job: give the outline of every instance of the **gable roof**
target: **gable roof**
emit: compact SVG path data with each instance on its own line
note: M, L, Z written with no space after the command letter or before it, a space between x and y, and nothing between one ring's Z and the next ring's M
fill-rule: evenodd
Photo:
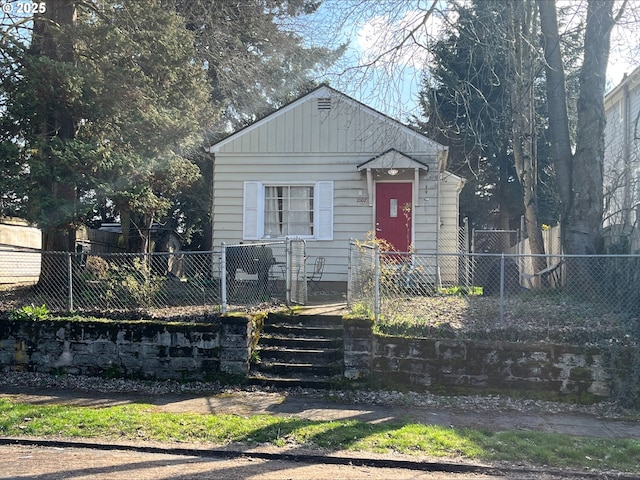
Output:
M391 122L395 124L405 133L435 147L444 150L448 150L448 147L438 143L407 125L379 111L374 109L359 101L325 84L323 84L310 92L305 94L271 113L247 126L240 129L232 133L205 149L209 153L214 153L218 151L228 143L247 133L284 114L311 99L328 98L326 97L336 96L347 103L358 108L372 116L387 122Z
M401 152L394 148L392 148L356 166L358 170L369 169L409 168L420 168L429 171L429 166L425 163Z

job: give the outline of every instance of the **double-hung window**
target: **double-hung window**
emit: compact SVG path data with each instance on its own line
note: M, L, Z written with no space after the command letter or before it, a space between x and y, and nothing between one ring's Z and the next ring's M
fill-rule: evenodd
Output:
M265 185L264 222L264 235L269 238L292 236L313 237L314 233L314 185Z
M244 182L243 228L243 239L248 240L273 239L289 237L298 237L321 240L330 240L333 236L333 182L323 181L319 182L283 183Z

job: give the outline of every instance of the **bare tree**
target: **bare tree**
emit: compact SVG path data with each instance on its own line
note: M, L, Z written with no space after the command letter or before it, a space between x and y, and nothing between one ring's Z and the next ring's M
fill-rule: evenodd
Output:
M601 240L603 205L604 129L605 125L604 102L606 71L610 48L610 38L613 26L624 10L626 4L625 0L614 19L613 12L615 0L588 0L586 27L583 44L584 57L579 77L575 153L573 152L570 137L570 124L567 109L567 92L558 25L555 0L538 0L544 44L550 129L552 149L563 213L563 245L566 252L574 254L592 254L601 250Z
M509 85L510 96L512 141L513 154L516 170L523 194L525 225L532 254L544 254L544 245L541 228L538 219L537 175L537 131L535 105L534 85L537 74L537 53L534 44L538 29L538 17L533 0L509 1L508 13L508 40L512 46L508 55L510 66L506 80ZM546 266L546 257L538 256L532 259L534 271L542 271Z

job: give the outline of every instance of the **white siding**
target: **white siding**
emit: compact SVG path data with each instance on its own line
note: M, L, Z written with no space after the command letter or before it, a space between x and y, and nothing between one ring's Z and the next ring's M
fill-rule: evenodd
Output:
M326 93L333 95L331 110L318 110L316 98L309 98L273 114L262 121L221 143L220 152L245 154L256 153L262 154L299 153L343 153L370 154L369 158L391 148L416 156L429 154L434 155L443 147L406 128L399 123L352 101L345 101L341 95L333 93Z
M629 233L631 229L637 228L637 206L640 202L640 159L638 155L640 147L640 69L636 69L623 83L606 96L605 103L606 124L605 132L604 191L604 227L613 227L619 233Z
M423 162L429 162L430 173L420 172L419 200L416 208L414 229L415 245L418 250L435 252L437 244L438 197L437 154L443 147L411 131L397 122L343 97L331 90L325 90L322 95L332 94L331 110L318 110L315 96L306 97L223 141L215 146L214 173L213 230L214 244L239 242L243 235L243 191L245 182L333 182L333 240L307 240L307 251L311 262L316 256L324 256L326 260L324 280L346 281L348 244L351 238L364 239L367 233L373 230L374 212L369 203L366 174L357 170L358 165L392 148ZM408 179L413 180L413 170L406 173Z
M221 242L236 243L242 240L243 228L243 195L244 181L277 182L310 182L333 181L333 241L309 240L307 244L309 257L326 256L325 280L344 280L346 276L346 263L348 240L353 237L362 238L372 227L372 211L367 202L362 202L360 194L367 196L366 178L356 170L357 160L348 162L341 158L313 156L305 158L285 156L252 157L216 155L214 173L215 181L213 211L213 229L214 241L217 246Z
M446 172L442 176L440 184L440 228L438 238L438 252L446 254L448 253L455 254L459 253L459 245L458 241L459 237L459 191L462 186L460 178ZM458 260L456 256L446 256L441 257L439 262L441 278L443 284L454 285L458 285Z

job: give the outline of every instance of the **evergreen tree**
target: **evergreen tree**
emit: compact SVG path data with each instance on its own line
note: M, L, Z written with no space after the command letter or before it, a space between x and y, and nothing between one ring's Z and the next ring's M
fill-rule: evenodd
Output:
M44 12L35 14L31 36L6 35L2 38L13 54L3 56L1 84L6 106L2 118L5 129L2 151L14 151L14 159L3 157L3 167L18 164L18 179L12 195L25 201L16 210L44 230L45 250L74 250L76 226L94 216L99 202L111 201L121 215L143 219L135 224L143 234L153 218L165 214L170 206L170 197L197 178L197 169L177 154L179 145L203 128L208 118L209 95L202 66L194 62L194 39L181 17L155 0L139 0L79 2L48 0Z
M461 213L470 218L475 227L509 229L514 218L518 218L522 211L522 195L518 187L510 146L509 115L509 100L505 84L507 52L503 37L495 34L503 8L503 2L481 2L455 6L458 19L449 36L435 43L432 49L434 63L424 78L420 101L426 121L417 123L429 134L450 147L448 169L467 179L461 198Z
M173 0L168 2L186 19L187 28L195 35L196 60L205 68L207 82L214 108L221 113L205 137L205 144L211 144L230 133L234 129L240 128L262 117L315 87L314 79L344 53L345 46L341 46L334 50L328 48L307 46L302 35L297 32L296 19L317 9L321 2L314 0L268 0L239 2L235 0ZM183 191L176 200L173 217L183 223L186 239L192 243L191 248L212 249L210 216L212 204L213 169L211 157L197 144L187 155L200 168L201 176L194 188Z
M421 125L451 147L449 168L469 179L461 197L461 212L470 216L474 225L481 228L511 229L520 226L519 218L523 214L532 252L544 253L540 224L558 222L557 200L545 133L546 100L541 88L543 69L537 49L537 11L533 2L512 2L485 0L456 6L457 19L450 35L436 43L432 49L434 64L425 78L421 101L427 121ZM541 209L538 203L541 192L545 199ZM541 261L536 270L545 268ZM500 245L503 250L510 245Z

